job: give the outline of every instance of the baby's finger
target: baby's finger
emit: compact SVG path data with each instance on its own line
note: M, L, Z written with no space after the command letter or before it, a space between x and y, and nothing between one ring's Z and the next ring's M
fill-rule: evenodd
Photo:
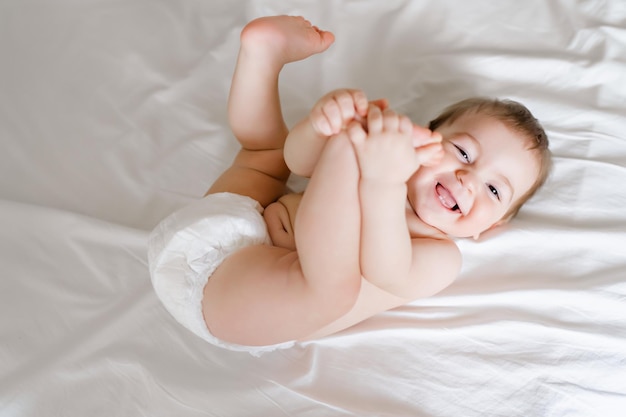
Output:
M348 90L341 90L335 97L341 116L342 127L348 121L352 120L358 112L356 108L356 103L352 91Z
M399 129L401 133L406 134L412 134L413 130L413 124L409 117L405 115L401 115L400 117L399 124Z
M316 107L312 109L309 119L315 131L322 135L326 136L330 136L333 134L333 130L326 116L323 112L321 107Z
M378 107L373 105L369 105L367 120L368 124L368 132L373 133L380 133L383 129L383 115L381 109Z
M328 102L322 106L321 110L331 129L331 135L337 133L342 129L343 123L342 112L340 104L335 99Z
M369 104L374 105L378 107L382 110L384 110L388 108L389 107L389 103L387 99L378 99L376 100L370 101Z
M364 92L360 90L349 90L352 95L352 100L354 104L354 107L357 115L364 117L367 115L368 109L369 104L366 96Z
M412 135L414 147L417 147L429 144L430 143L438 143L442 141L442 135L438 132L433 132L429 129L418 125L413 125L413 133Z
M439 132L436 131L431 133L431 139L433 143L441 143L443 140L443 138L440 132Z
M427 145L421 146L415 149L416 157L420 165L430 166L438 164L441 160L443 156L443 149L441 143L432 143Z
M399 128L399 115L394 111L390 109L383 110L383 130L389 132L398 132Z

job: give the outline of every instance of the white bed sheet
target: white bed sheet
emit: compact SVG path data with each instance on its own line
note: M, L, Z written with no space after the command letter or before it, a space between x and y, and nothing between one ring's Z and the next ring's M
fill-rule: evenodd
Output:
M0 414L4 416L561 416L623 416L626 410L626 2L619 0L488 1L364 0L293 1L265 0L0 0L0 339ZM146 262L146 239L150 229L165 215L201 196L234 155L238 146L228 130L225 105L241 27L254 17L273 14L301 14L335 33L338 40L327 53L287 67L280 82L287 121L292 125L325 91L343 86L364 88L371 97L382 97L423 124L447 104L473 94L507 97L525 102L546 127L555 156L555 170L547 185L509 225L476 241L460 241L466 263L459 280L441 294L380 315L336 335L257 358L212 347L173 322L151 290Z

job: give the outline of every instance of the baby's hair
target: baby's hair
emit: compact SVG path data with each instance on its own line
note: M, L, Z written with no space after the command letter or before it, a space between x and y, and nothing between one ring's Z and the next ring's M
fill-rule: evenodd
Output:
M508 220L516 215L524 203L533 196L538 189L545 183L551 169L552 161L548 138L540 123L525 106L518 102L511 100L502 100L490 98L475 97L460 101L448 107L437 117L429 123L429 127L432 131L445 124L452 123L463 115L470 113L488 115L502 122L510 129L522 135L528 141L528 149L534 152L538 159L539 165L538 177L532 187L523 195L517 201L505 215L503 219Z

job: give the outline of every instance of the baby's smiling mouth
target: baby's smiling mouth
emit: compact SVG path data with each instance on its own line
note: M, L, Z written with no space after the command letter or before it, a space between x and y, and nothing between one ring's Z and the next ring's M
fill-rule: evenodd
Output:
M458 204L453 196L444 186L437 182L436 188L436 192L440 201L443 206L452 211L460 211Z

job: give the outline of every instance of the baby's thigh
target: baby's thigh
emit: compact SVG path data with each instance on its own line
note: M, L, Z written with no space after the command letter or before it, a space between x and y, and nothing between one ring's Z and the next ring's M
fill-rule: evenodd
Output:
M253 151L241 149L230 167L222 173L209 189L206 194L229 192L247 196L257 201L264 207L276 200L286 192L286 182L289 177L289 171L284 162L282 154L282 149Z
M215 336L228 342L254 346L275 344L304 338L346 313L346 309L339 310L337 306L353 304L358 294L342 294L337 291L323 291L308 284L302 273L296 252L268 245L258 245L241 249L224 260L210 278L205 288L202 304L205 321L211 333ZM355 298L347 301L345 297Z

